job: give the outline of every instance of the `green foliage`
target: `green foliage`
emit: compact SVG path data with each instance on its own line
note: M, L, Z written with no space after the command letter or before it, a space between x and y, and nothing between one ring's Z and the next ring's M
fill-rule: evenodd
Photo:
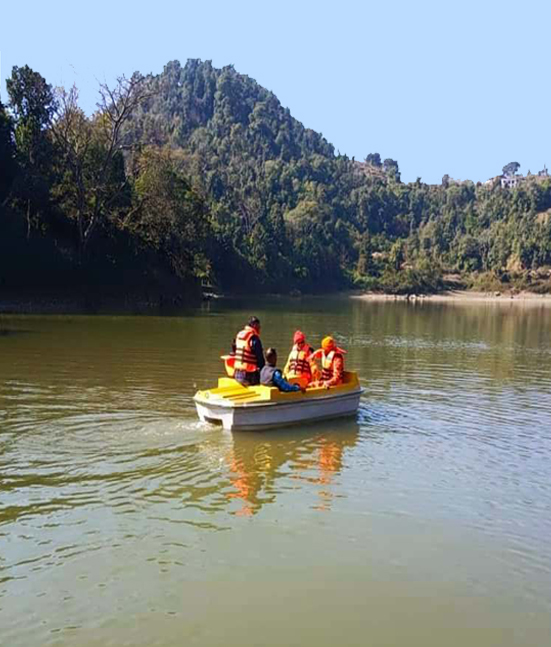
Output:
M16 67L13 68L11 77L6 81L10 107L13 113L16 125L15 136L18 152L32 164L37 164L44 160L46 139L45 132L55 108L54 94L51 87L39 73L35 72L27 66L20 68Z
M146 245L163 254L168 260L176 275L183 278L198 273L203 279L210 279L209 263L205 255L208 239L211 232L203 200L191 186L185 176L180 172L174 155L167 149L147 148L137 157L133 184L132 209L124 215L123 226Z
M14 135L19 171L15 176L12 188L13 205L26 213L27 237L34 226L38 226L49 208L49 191L51 163L54 153L47 130L55 107L54 95L51 87L41 75L25 66L21 68L14 67L11 76L6 82L9 99L9 107L14 119Z
M551 264L551 181L532 176L513 189L455 181L445 175L440 185L401 182L398 162L372 152L362 164L337 154L323 136L301 125L273 94L230 66L216 70L209 61L189 60L184 67L174 60L157 76L122 78L113 90L102 86L99 112L89 117L79 109L77 88L54 95L44 79L26 67L14 69L9 85L11 118L0 108L0 156L12 170L0 191L9 192L14 215L26 222L56 242L52 245L83 261L83 249L105 258L113 253L110 241L120 241L147 265L160 266L179 279L199 278L233 291L324 291L355 286L404 294L424 293L442 289L442 271L480 276L481 286L494 287L506 273L521 276ZM513 162L505 167L515 173L519 166Z
M388 158L383 161L383 168L385 172L397 182L401 181L400 180L400 175L398 162L392 159Z
M101 100L98 112L89 120L78 105L78 92L74 86L68 93L63 88L58 91L57 111L50 131L59 153L56 166L56 179L52 185L58 205L64 213L76 223L81 256L86 252L91 240L100 227L115 223L130 206L130 189L127 180L123 152L125 148L122 130L132 113L146 97L142 90L144 81L136 75L129 80L124 77L119 78L115 87L111 89L104 85L100 87Z
M0 178L0 203L4 200L8 193L14 179L17 173L17 168L15 160L16 151L13 139L13 124L2 103L0 101L0 167L1 171Z
M471 274L468 278L467 284L470 288L478 291L487 292L500 292L503 286L499 276L494 271L481 272L483 273Z

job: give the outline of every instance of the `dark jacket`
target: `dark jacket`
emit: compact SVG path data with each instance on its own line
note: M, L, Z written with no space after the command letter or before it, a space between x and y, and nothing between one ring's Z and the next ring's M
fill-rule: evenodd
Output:
M274 386L283 392L292 392L299 391L300 389L299 385L291 384L284 378L280 369L270 365L265 365L260 372L260 384L268 386Z

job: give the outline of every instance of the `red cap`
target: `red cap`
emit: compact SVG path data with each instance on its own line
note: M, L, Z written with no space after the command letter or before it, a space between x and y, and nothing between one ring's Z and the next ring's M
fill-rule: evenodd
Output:
M294 344L305 341L305 337L304 333L299 330L298 330L294 333L293 342Z

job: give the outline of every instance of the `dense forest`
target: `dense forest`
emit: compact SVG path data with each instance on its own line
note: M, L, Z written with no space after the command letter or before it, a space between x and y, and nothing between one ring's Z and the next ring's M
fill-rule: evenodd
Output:
M452 277L465 285L497 290L504 284L547 292L551 262L551 179L544 174L518 178L518 163L508 163L503 170L506 184L498 177L488 183L456 182L445 175L440 185L401 182L398 162L371 153L361 162L336 153L331 143L293 118L273 94L230 66L216 70L209 61L189 60L185 66L171 61L161 74L119 79L114 87L100 86L97 111L89 117L79 106L78 89L52 88L42 76L28 67L14 68L7 82L8 102L0 107L0 288L3 292L45 289L128 296L148 294L152 299L198 296L201 285L213 285L222 291L309 292L357 288L403 293L437 291Z

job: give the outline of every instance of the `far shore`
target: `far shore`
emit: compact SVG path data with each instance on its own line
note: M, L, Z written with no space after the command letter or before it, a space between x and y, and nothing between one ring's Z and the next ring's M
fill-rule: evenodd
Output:
M371 301L397 301L420 302L461 303L467 304L472 303L492 303L506 305L516 304L533 306L538 305L551 305L551 294L537 294L532 292L524 291L516 293L507 291L501 292L482 292L466 290L451 290L435 294L419 295L412 294L408 295L399 295L370 292L360 294L356 293L350 297Z
M127 314L164 314L178 312L185 308L198 306L201 300L164 298L157 295L153 298L136 294L113 297L96 298L66 294L46 294L5 295L0 292L0 315L20 315ZM509 306L544 307L551 306L551 294L539 294L527 291L517 292L512 291L488 292L465 290L449 290L432 294L418 294L400 295L376 292L363 292L355 290L330 293L331 298L351 298L374 302L404 302L417 304L430 303L440 303L466 305L496 304L500 306ZM284 294L265 295L271 299L290 298ZM328 295L313 295L301 294L300 297L327 298ZM243 295L224 294L222 298L243 297Z

